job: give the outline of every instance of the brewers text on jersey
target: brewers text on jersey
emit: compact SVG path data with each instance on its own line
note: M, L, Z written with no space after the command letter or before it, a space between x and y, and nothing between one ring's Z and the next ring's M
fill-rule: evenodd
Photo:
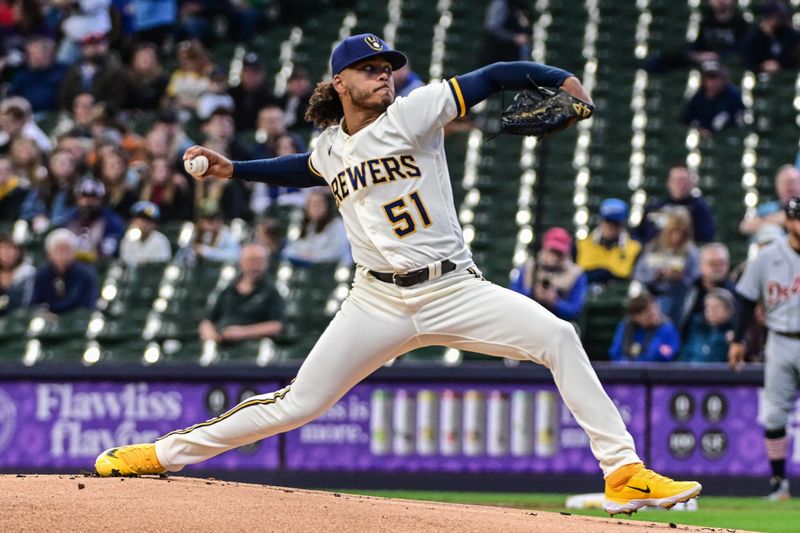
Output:
M420 168L417 166L413 155L404 155L370 159L362 162L339 172L334 180L330 183L330 187L336 201L337 207L350 195L351 191L355 192L368 186L391 182L399 179L420 178L421 174ZM309 159L312 171L317 172Z

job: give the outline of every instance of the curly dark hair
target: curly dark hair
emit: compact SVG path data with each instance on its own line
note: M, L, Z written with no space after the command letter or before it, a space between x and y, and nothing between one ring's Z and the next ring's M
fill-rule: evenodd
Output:
M309 105L306 111L305 116L306 121L311 122L318 128L323 129L331 125L338 123L344 115L342 104L336 91L331 81L324 81L318 83L309 101Z

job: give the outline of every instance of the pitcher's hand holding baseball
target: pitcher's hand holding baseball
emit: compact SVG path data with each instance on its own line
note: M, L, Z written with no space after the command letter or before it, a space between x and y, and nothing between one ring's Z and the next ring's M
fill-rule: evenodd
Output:
M210 149L195 145L187 149L182 157L185 162L200 156L205 156L208 160L208 169L200 175L192 174L196 179L204 179L208 177L227 179L231 178L233 173L233 165L231 161L222 155Z

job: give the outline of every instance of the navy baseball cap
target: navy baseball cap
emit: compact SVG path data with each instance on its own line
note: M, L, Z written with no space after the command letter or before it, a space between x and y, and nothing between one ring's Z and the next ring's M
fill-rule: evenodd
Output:
M613 222L622 222L626 220L628 215L628 206L624 201L616 198L610 198L602 201L600 208L600 216L605 220Z
M343 70L353 64L368 58L383 56L390 62L393 70L401 69L408 61L407 57L401 52L391 49L381 38L371 34L358 34L346 38L336 46L331 55L331 62L332 74L338 74Z
M75 196L85 196L103 198L106 192L102 181L89 177L80 180L74 189Z
M131 211L132 217L138 217L148 219L152 221L158 221L160 218L160 210L157 204L149 201L138 201L132 206Z

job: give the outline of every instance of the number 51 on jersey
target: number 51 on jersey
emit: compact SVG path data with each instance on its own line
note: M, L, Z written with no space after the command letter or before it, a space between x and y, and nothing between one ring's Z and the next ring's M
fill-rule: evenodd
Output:
M394 233L401 239L413 233L417 230L417 224L412 214L412 205L425 228L429 227L432 223L427 211L419 195L418 191L413 191L408 196L409 202L406 201L406 197L401 197L387 203L382 206L389 221L393 226Z

